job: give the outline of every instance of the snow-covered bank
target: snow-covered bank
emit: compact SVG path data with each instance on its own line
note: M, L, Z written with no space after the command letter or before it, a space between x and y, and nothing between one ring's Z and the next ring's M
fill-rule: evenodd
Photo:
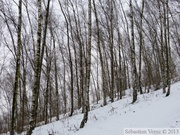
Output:
M171 86L171 94L169 97L165 97L161 90L138 96L138 100L135 104L131 104L131 97L120 100L106 106L89 112L89 120L83 129L78 129L83 116L82 114L76 115L72 117L68 118L64 118L59 121L54 122L37 128L33 131L33 135L51 135L49 134L58 135L115 135L122 135L124 128L129 128L133 127L140 128L173 128L175 127L180 128L180 81Z

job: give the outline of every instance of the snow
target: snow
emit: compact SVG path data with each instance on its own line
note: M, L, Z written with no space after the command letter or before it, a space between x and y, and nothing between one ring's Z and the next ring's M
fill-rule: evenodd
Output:
M49 134L58 135L103 135L111 135L109 134L116 135L122 135L125 128L180 128L180 88L180 81L171 86L171 95L167 98L163 93L162 95L162 90L155 91L150 93L138 96L138 100L135 104L131 104L131 97L126 97L121 100L111 103L106 106L99 108L89 112L89 119L87 123L83 129L78 129L83 116L82 114L75 115L69 118L66 115L65 117L61 116L61 120L45 125L35 128L32 135L51 135Z

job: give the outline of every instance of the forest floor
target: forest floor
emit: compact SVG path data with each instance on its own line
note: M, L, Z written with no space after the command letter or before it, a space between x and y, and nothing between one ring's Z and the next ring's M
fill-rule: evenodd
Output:
M83 129L79 129L80 123L83 117L83 114L77 114L71 117L61 116L61 120L54 122L38 127L33 131L33 135L123 135L124 131L124 128L180 128L180 82L171 85L171 93L169 97L165 97L165 94L162 94L162 89L156 91L152 91L148 94L138 95L138 101L131 105L132 97L128 96L132 93L127 90L127 96L122 99L103 107L100 107L101 102L98 104L92 106L97 109L95 109L89 112L89 119L87 123Z

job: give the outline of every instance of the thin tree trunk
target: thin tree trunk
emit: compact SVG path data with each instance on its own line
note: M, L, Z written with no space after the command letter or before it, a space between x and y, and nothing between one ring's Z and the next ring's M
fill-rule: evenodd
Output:
M69 29L69 24L65 13L63 9L60 1L59 0L60 7L66 22L67 36L67 40L68 50L69 56L69 60L70 66L69 64L70 70L70 94L71 104L70 115L68 116L72 116L73 115L74 107L74 101L73 97L74 93L73 95L74 90L73 86L74 82L73 67L73 65L71 53L70 44Z
M42 11L41 0L38 0L38 23L37 40L37 46L34 63L34 81L32 93L33 93L32 96L32 107L30 119L30 123L29 124L30 126L27 132L27 135L31 135L34 128L35 128L36 124L37 110L38 106L38 102L39 92L40 82L39 77L40 79L40 75L41 69L40 71L41 57L41 42L42 32L41 34L42 28Z
M46 46L46 85L45 100L45 124L49 123L48 122L48 116L49 118L48 111L49 107L48 107L50 103L49 101L49 97L50 91L49 93L50 87L50 71L51 65L50 58L48 53L48 49Z
M22 103L23 101L22 106L22 108L21 106L22 109L21 113L22 111L22 124L21 131L23 132L24 131L24 127L27 123L26 124L25 120L27 117L27 110L28 112L27 105L28 105L27 102L26 86L27 82L27 76L26 78L27 74L27 70L26 72L27 68L26 70L27 66L27 56L25 59L24 55L23 46L22 49L22 60L23 66L22 64L23 70L22 81L21 79L22 83L23 92Z
M86 83L85 87L86 85L85 89L85 93L84 96L85 94L84 101L85 99L84 108L85 110L83 120L81 121L80 128L82 128L86 125L84 124L87 123L88 118L89 102L89 93L90 81L91 65L91 40L92 30L91 26L92 28L92 24L91 20L92 22L91 11L91 0L88 0L88 40L87 53L87 57L86 61L87 59L86 72L86 81L85 85Z
M142 87L142 83L141 78L142 74L141 76L142 72L141 74L142 70L141 72L142 68L142 53L143 39L143 18L144 6L144 2L145 4L144 0L142 0L142 6L140 16L141 20L140 18L140 32L139 33L140 37L140 41L139 54L139 79L138 77L139 81L139 88L140 94L143 94Z
M160 37L161 51L161 58L160 62L161 68L161 73L163 85L163 93L167 92L166 91L165 76L166 76L165 73L165 68L164 70L165 66L164 51L164 47L163 43L164 45L163 34L163 23L162 18L163 16L161 12L162 12L161 9L161 4L160 0L158 0L159 15L160 19Z
M102 84L103 98L103 105L105 106L107 103L106 99L107 95L107 91L105 77L105 72L103 59L100 43L100 35L99 24L98 15L96 9L95 1L93 0L94 12L96 20L97 35L97 41L98 49L100 57L101 70L102 74L101 72L102 76Z
M13 98L12 109L11 124L11 130L10 134L13 135L14 135L15 131L15 127L16 119L17 116L15 114L17 110L17 102L18 90L19 86L20 74L20 65L21 49L21 34L22 18L22 0L19 0L18 10L19 10L18 24L18 28L17 35L18 33L17 46L16 61L16 67L15 82L13 90Z
M167 74L166 72L167 76L167 87L168 87L166 95L167 96L171 95L170 94L171 81L171 77L170 72L171 74L170 70L171 72L171 65L170 67L171 63L171 56L170 41L170 30L169 26L170 28L169 23L169 0L166 0L166 6L167 14L166 18L167 20L167 27L166 25L167 31L167 40L166 53L167 67Z
M130 0L130 4L131 16L130 15L131 19L130 17L131 27L131 47L130 45L131 51L131 60L132 76L132 80L133 94L133 98L132 103L134 103L137 99L137 79L138 81L137 73L136 64L135 51L135 47L134 32L134 13L133 9L132 0Z
M117 98L122 99L122 92L123 88L122 77L122 66L121 61L122 63L121 50L121 38L119 28L117 28L118 38L118 47L119 61L119 65L118 69L119 73L116 73L120 75L118 75L119 77L118 81L119 83L119 91L118 89L119 97Z
M52 25L50 31L51 29L51 33L53 42L54 58L54 74L55 84L56 98L56 120L59 120L59 114L60 116L59 109L59 92L58 79L57 64L56 48L55 42L56 44L54 34L53 35Z
M110 87L111 86L110 91L111 95L110 93L111 102L114 102L114 40L113 42L114 35L113 30L114 32L113 27L114 15L113 14L114 10L113 12L113 0L111 0L110 9L111 10L110 13L111 14L110 21L110 36L109 34L110 38L110 50L111 64L111 83Z
M39 96L40 82L42 66L43 57L44 53L44 48L46 44L46 39L47 29L49 13L50 0L48 0L48 2L46 10L45 25L43 38L42 47L41 49L42 28L42 19L43 21L42 12L42 7L41 0L39 0L37 1L38 5L38 23L37 40L37 47L35 56L34 61L35 68L34 71L34 81L32 93L32 107L30 119L30 123L29 124L30 126L27 132L27 135L31 135L34 128L35 128L36 124L37 113L38 107L38 100Z

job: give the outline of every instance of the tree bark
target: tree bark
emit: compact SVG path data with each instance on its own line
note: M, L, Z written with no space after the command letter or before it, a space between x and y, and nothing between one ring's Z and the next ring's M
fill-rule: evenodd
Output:
M167 60L166 64L167 68L166 66L167 72L166 70L167 77L166 75L167 87L167 91L166 96L169 96L170 94L171 80L171 74L170 76L171 70L171 65L170 67L171 63L171 56L170 41L170 30L169 26L170 28L169 23L169 0L166 0L166 4L165 2L166 6L166 12L167 10L166 17L167 27L166 25L167 33L167 37L165 38L167 38L166 53L166 60Z
M42 22L43 18L42 13L42 5L41 0L39 0L37 1L38 7L38 23L37 40L37 47L35 56L34 61L34 81L32 93L32 108L31 113L30 120L29 124L30 126L27 132L27 135L31 135L34 128L35 128L36 124L37 113L38 105L39 92L40 86L40 80L41 76L42 64L44 53L44 49L46 45L46 41L47 27L48 23L49 13L50 0L48 0L48 3L46 9L45 23L43 37L42 46L41 48L42 32Z
M81 121L80 128L83 128L85 126L85 122L86 124L88 119L89 103L89 93L90 81L91 65L91 40L92 30L91 26L92 28L92 24L91 20L92 22L91 11L91 0L88 0L88 41L87 52L87 56L86 61L87 59L86 70L86 82L85 84L86 88L85 86L84 101L85 99L84 108L85 110L83 120Z
M140 33L139 31L140 39L139 54L139 79L138 77L139 81L139 88L140 94L143 94L142 87L142 83L141 79L142 73L142 53L143 39L143 20L144 6L144 2L145 4L144 0L142 0L142 6L140 14Z
M100 57L101 70L102 74L101 72L102 76L102 84L103 98L103 105L105 106L107 103L106 99L107 95L106 81L104 80L106 79L105 76L105 72L103 59L100 42L100 34L99 25L98 14L97 13L95 1L93 0L94 12L96 20L97 35L97 41L98 49Z
M133 98L132 103L134 103L137 99L137 87L138 83L137 85L138 81L137 83L138 78L137 73L136 63L135 52L135 47L134 32L134 13L133 9L132 0L130 0L130 6L131 14L130 18L131 26L131 47L130 45L131 53L131 60L132 76L132 80L133 94Z
M19 86L20 74L21 74L20 71L20 65L21 49L21 35L22 19L22 0L19 0L18 10L19 10L18 24L18 28L17 35L18 35L17 39L18 37L17 42L17 46L16 61L16 66L15 81L13 91L13 98L12 109L11 124L11 130L10 134L13 135L15 134L15 128L16 118L16 114L15 116L17 109L17 99Z
M111 61L110 59L111 63L111 83L110 87L111 85L110 91L111 95L110 93L111 102L114 102L114 35L113 24L114 18L113 11L114 13L113 8L113 0L111 0L110 5L110 15L111 13L110 21L110 36L109 34L110 38L110 53Z

